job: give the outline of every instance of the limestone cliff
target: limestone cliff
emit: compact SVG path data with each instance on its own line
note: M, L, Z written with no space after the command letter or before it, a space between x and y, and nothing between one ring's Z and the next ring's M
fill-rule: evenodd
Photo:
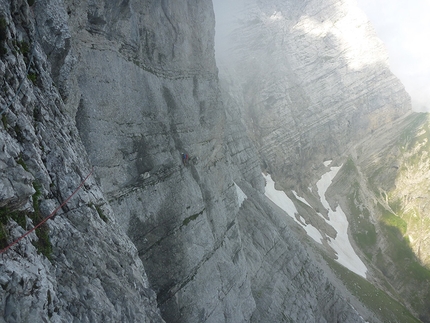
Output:
M417 115L410 115L410 100L402 85L390 71L386 51L364 15L356 6L355 1L241 1L232 10L220 0L214 2L217 15L223 15L223 24L216 27L219 32L217 48L221 83L227 100L240 107L250 137L258 149L262 166L290 196L298 210L296 216L302 224L315 227L322 236L322 249L336 258L336 252L328 245L339 234L325 221L330 218L317 193L316 181L326 169L325 161L334 160L335 165L343 167L327 194L332 211L341 206L345 211L350 225L348 232L350 240L368 268L368 279L404 304L425 323L429 321L428 296L430 273L428 269L428 246L424 243L428 236L427 198L428 176L428 125ZM411 319L395 314L391 319L406 321ZM378 304L374 299L369 304ZM393 308L387 304L384 309Z
M82 27L76 29L72 50L76 53L79 67L74 71L81 95L76 117L78 128L110 202L122 225L137 247L157 296L162 315L168 322L216 322L221 319L238 322L249 321L254 317L258 321L268 312L267 301L274 297L271 291L263 292L265 283L253 284L257 270L276 255L264 256L273 247L271 242L250 249L263 257L259 260L246 257L241 236L253 235L258 226L242 231L240 218L247 201L241 209L237 197L238 186L254 195L263 189L258 160L234 110L227 112L220 101L213 48L214 18L210 2L202 1L189 4L153 4L140 13L135 11L131 4L125 16L109 15L101 9L97 13L100 21L106 21L106 26L122 26L130 24L130 16L142 23L130 26L127 34L112 30L95 33L90 20L85 27L92 38L83 37ZM336 308L334 317L354 315L338 296L323 299L330 308ZM291 279L306 265L300 263L282 279L281 288L286 289ZM294 310L297 321L316 315L305 306ZM286 299L280 298L277 310L270 314L275 318L281 317ZM314 286L303 289L293 288L299 296L315 294ZM315 312L330 321L333 317L316 305ZM191 158L188 167L182 166L181 153L188 153ZM287 265L294 257L295 253L280 262ZM116 38L118 33L123 36L108 44L106 39ZM324 278L318 274L316 281L327 284ZM319 269L309 266L310 274ZM272 225L270 231L280 229ZM130 39L130 35L136 35L137 39ZM193 35L199 30L199 38ZM106 7L102 2L98 8Z
M408 117L403 123L408 127L401 126L397 128L378 133L378 139L364 141L351 156L350 163L354 165L345 177L352 179L359 185L343 190L350 210L354 231L354 238L369 260L380 270L382 278L390 283L398 297L414 311L422 322L430 322L429 299L430 284L429 253L428 245L424 242L429 238L428 199L428 172L429 168L428 151L429 131L428 116L424 114L416 114ZM357 215L365 221L357 221Z
M45 226L5 252L0 260L0 304L5 322L246 322L382 322L380 318L364 307L329 270L325 262L304 245L290 220L265 198L259 158L250 130L248 111L237 105L237 90L232 98L221 96L214 51L215 19L211 0L149 1L125 0L118 4L102 0L81 0L13 1L0 0L1 73L4 81L1 91L2 114L0 164L2 175L0 179L1 242L4 246L47 216L76 189L87 175L91 174L80 190ZM404 94L395 79L388 75L386 80L395 86L395 91L378 89L373 100L388 100L396 92L401 106L386 106L390 119L403 113ZM312 137L329 126L327 112L315 109L308 110L313 126ZM325 156L341 152L351 139L362 135L356 131L318 154ZM321 8L337 16L337 6L327 7L321 2L315 2L309 15L317 17ZM378 113L365 114L366 132L371 131L374 115L377 125L385 119ZM349 107L339 103L332 109L339 112L332 122L345 115L354 123L354 117L343 111ZM317 92L308 79L308 87L291 92L307 100L302 91ZM297 17L306 12L298 3L288 2ZM297 145L295 137L282 134L283 141ZM290 77L307 73L312 79L314 71L308 70L295 71ZM298 111L292 122L307 124ZM262 160L275 168L274 154ZM334 75L326 84L339 83L339 75ZM184 165L181 155L187 153L191 159ZM303 106L303 100L293 100L297 109ZM347 81L342 89L350 89L353 79ZM370 73L359 79L371 83ZM388 70L375 68L377 76ZM319 96L310 99L315 108ZM297 174L309 169L307 163ZM332 55L340 50L333 45ZM309 138L300 143L311 145Z
M316 179L317 169L321 168L322 162L343 154L347 148L382 126L390 123L411 109L410 99L399 80L389 70L387 53L364 14L360 11L354 1L320 0L298 1L248 1L234 10L225 9L222 0L217 0L215 6L230 29L220 26L219 45L217 51L221 79L242 110L248 125L248 133L258 147L262 162L285 188L301 185L305 189Z
M1 93L2 117L0 136L0 189L1 238L2 248L46 217L74 192L86 176L91 173L92 167L78 133L74 119L64 113L65 106L53 78L60 78L61 61L68 49L67 25L59 19L65 17L65 8L58 3L34 4L31 8L26 1L0 1L0 10L2 55L0 65L1 77L3 81ZM84 185L70 201L59 210L55 216L29 236L2 254L0 268L1 290L0 296L1 322L163 322L156 304L156 295L149 287L148 280L137 250L125 233L118 229L119 224L103 192L95 179L94 174L85 181ZM48 32L55 34L58 38L49 38ZM48 63L55 58L58 65ZM41 17L48 17L45 21L37 21ZM49 41L56 46L48 47Z

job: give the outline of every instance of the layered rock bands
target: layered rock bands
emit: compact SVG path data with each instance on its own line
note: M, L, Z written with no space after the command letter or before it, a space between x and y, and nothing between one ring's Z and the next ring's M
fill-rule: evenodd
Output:
M376 53L371 65L354 57L355 46L342 38L342 23L348 23L350 10L341 1L273 2L276 8L249 7L257 16L245 21L234 58L243 84L233 86L230 98L221 98L214 48L215 17L211 0L159 1L48 0L44 1L0 1L1 66L1 104L5 107L0 128L0 201L4 246L48 215L77 188L86 175L94 171L80 190L47 224L44 232L34 233L0 256L0 304L5 322L351 322L378 321L363 308L350 306L357 300L337 287L338 283L319 266L296 237L284 215L266 201L260 164L264 163L276 174L283 172L298 182L320 158L332 157L367 132L403 114L409 101L402 87ZM261 65L252 64L269 49L273 59ZM252 104L247 108L236 103L248 95ZM380 44L368 44L378 52ZM275 25L285 33L272 32ZM252 71L251 80L245 70ZM283 60L281 67L274 60Z

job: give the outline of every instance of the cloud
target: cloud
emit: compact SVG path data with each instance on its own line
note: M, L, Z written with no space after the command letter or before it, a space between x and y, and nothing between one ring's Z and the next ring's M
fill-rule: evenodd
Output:
M430 0L357 0L358 5L366 14L373 25L379 37L385 44L390 56L390 65L392 70L399 78L402 81L412 98L414 110L421 111L425 110L430 112L430 44L428 40L430 39L430 19L427 18L430 11Z
M401 80L412 99L414 111L430 111L430 20L428 16L430 12L430 0L356 0L359 7L364 11L374 27L379 37L384 43L388 51L391 70ZM236 15L243 10L243 6L248 2L244 0L213 0L217 23L216 32L217 56L223 53L229 53L225 50L227 33L235 28Z
M213 4L214 8L216 23L216 32L215 36L216 48L216 52L217 56L223 53L228 53L227 41L229 33L235 28L237 22L236 19L236 13L241 11L244 5L245 0L237 0L233 1L229 0L213 0Z

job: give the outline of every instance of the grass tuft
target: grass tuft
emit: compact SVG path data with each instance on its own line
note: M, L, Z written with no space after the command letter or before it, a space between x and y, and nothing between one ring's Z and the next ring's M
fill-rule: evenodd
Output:
M415 318L409 311L409 310L397 301L392 298L385 292L377 288L372 284L363 278L347 269L328 257L324 257L336 275L343 281L350 292L355 296L367 307L378 316L379 319L383 322L420 323L420 321Z
M36 85L37 81L37 75L34 73L29 73L28 72L27 77L33 84L34 85Z
M0 57L4 57L5 56L7 52L7 47L6 49L5 45L7 38L7 23L5 17L1 16L0 19Z
M32 183L36 193L32 195L34 212L16 210L12 210L7 207L0 208L0 244L2 248L7 247L8 234L5 228L11 218L27 231L26 220L27 217L32 219L34 226L41 222L43 218L40 212L39 200L42 195L40 183L39 185L36 181ZM49 226L45 223L35 230L36 235L39 239L36 241L32 241L32 243L36 248L39 254L42 254L51 261L52 255L52 245L49 236Z
M97 212L99 216L103 221L107 223L108 221L108 219L104 213L100 206L95 206Z
M196 214L192 215L188 217L183 220L183 226L187 226L190 222L196 220L202 213L203 215L204 210L202 210L202 211Z

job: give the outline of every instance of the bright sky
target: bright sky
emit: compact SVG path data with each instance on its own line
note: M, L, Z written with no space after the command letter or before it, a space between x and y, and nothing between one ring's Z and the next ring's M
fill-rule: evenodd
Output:
M388 50L390 58L390 65L392 70L405 86L412 98L414 110L421 111L425 110L430 112L430 21L429 17L430 11L430 0L357 0L359 7L364 11L375 28L379 37L385 44Z

